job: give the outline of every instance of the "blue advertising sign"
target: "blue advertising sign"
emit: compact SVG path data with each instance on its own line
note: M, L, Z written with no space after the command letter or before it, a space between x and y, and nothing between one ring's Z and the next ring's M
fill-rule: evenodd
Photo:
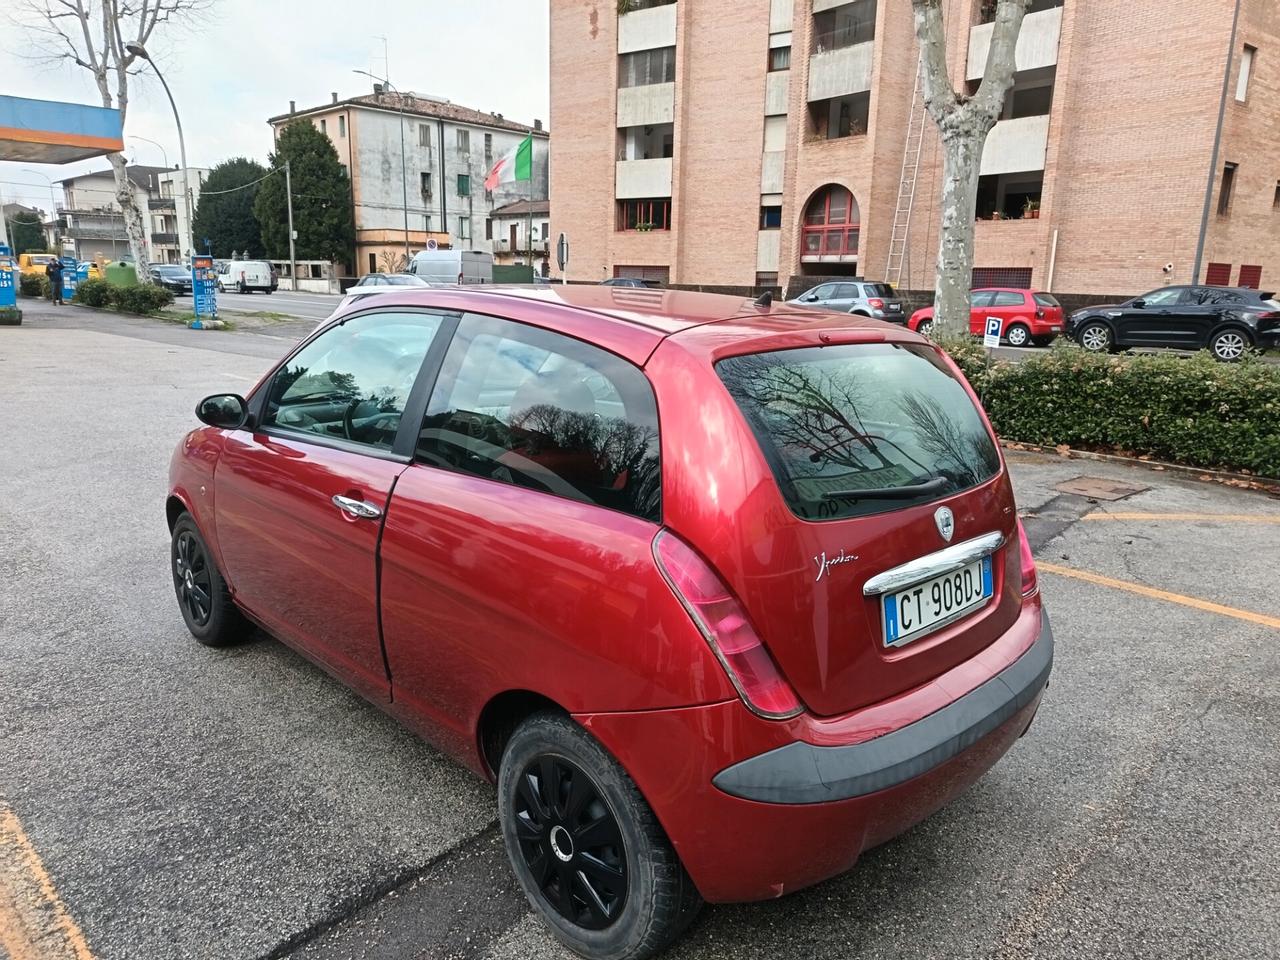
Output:
M69 302L74 296L77 283L78 260L74 257L64 256L60 258L63 267L62 280L62 299Z
M192 259L192 270L194 311L197 317L217 318L216 290L216 271L212 256L196 255Z
M0 270L0 309L16 308L16 286L17 266L14 259L10 254L8 246L0 246Z

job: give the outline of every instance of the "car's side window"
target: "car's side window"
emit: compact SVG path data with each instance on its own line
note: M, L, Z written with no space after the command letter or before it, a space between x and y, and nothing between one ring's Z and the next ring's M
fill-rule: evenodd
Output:
M262 427L349 441L389 451L400 423L400 417L432 341L442 323L442 316L421 312L387 312L359 315L324 332L293 356L273 375L262 419Z
M995 293L992 305L998 307L1015 307L1024 305L1024 295L1022 294L1010 291L1002 291Z
M811 295L816 296L819 300L834 299L835 284L823 284L813 290Z
M995 295L994 291L980 291L972 294L972 306L976 308L991 306L992 300Z
M834 299L855 299L859 297L860 293L856 284L838 284L835 288L835 292Z
M1175 287L1154 291L1142 298L1148 306L1170 306L1182 302L1184 295L1188 292L1186 288Z
M657 522L660 518L660 476L658 420L653 389L639 368L606 351L565 336L510 321L470 314L464 315L444 361L417 443L416 458L425 464L614 509Z

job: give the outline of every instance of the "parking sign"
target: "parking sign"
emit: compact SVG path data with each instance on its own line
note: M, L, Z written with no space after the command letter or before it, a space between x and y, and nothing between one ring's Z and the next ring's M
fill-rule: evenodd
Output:
M985 321L984 347L988 349L998 348L1000 344L1001 334L1001 320L997 317L987 317Z

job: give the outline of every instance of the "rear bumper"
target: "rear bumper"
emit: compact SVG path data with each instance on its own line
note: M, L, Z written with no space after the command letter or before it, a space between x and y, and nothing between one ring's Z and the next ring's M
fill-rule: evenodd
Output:
M1032 601L1011 629L986 651L923 688L841 718L768 722L752 715L738 700L684 709L577 716L629 771L653 808L703 897L712 902L761 900L781 896L849 870L863 851L890 839L936 811L980 778L1027 729L1039 704L1052 665L1053 634L1038 602Z
M960 754L998 728L1038 698L1047 683L1053 660L1053 634L1045 615L1041 632L1027 652L1011 665L976 688L928 716L872 740L841 746L819 746L799 741L727 767L713 778L714 785L728 794L750 800L783 804L808 804L851 799L891 788L928 772Z

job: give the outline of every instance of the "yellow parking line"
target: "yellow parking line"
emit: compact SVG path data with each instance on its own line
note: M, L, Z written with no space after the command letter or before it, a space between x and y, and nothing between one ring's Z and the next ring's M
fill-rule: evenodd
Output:
M0 943L12 960L93 960L93 955L82 932L67 910L39 856L15 814L0 805Z
M1280 516L1248 514L1208 514L1186 513L1100 512L1085 514L1081 519L1085 521L1110 521L1119 520L1142 521L1174 521L1187 522L1210 521L1238 523L1280 524Z
M1273 628L1280 629L1280 618L1238 609L1129 582L1114 579L1093 573L1053 564L1037 562L1038 569L1050 573L1177 604Z

